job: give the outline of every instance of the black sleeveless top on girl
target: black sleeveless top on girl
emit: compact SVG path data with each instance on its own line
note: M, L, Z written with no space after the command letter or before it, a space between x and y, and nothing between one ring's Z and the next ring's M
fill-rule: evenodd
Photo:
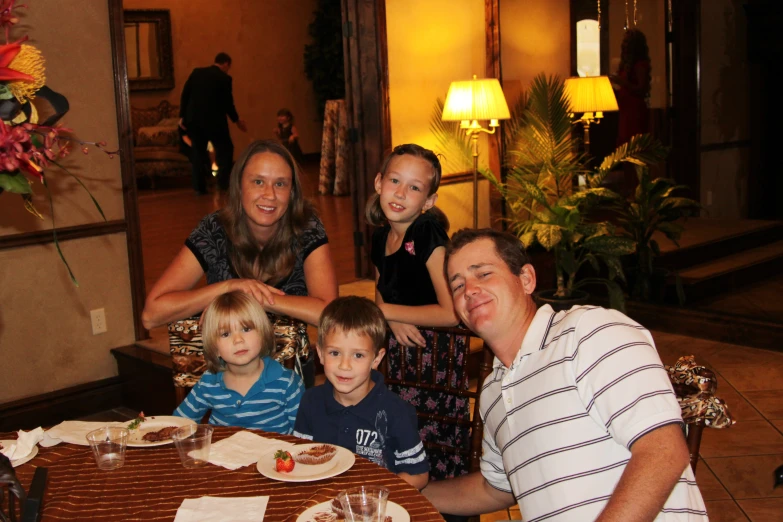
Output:
M425 212L409 226L399 250L389 255L385 254L390 225L386 224L374 232L372 240L371 260L378 270L379 276L377 287L385 303L412 306L438 304L437 297L426 264L434 249L441 246L445 247L449 240L446 231L434 216Z

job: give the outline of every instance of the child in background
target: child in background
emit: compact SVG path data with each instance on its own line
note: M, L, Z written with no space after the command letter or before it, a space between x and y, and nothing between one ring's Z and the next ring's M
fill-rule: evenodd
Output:
M237 290L217 296L204 311L202 336L207 370L173 414L199 422L211 408L210 424L251 428L287 434L291 433L304 390L300 377L268 356L275 345L273 328L261 305L250 295Z
M455 326L458 322L454 312L450 290L443 271L445 247L448 241L448 218L434 206L442 172L438 157L431 151L415 144L398 145L385 160L375 180L376 193L367 203L366 216L368 221L379 228L373 233L371 258L376 268L376 302L382 311L393 334L388 345L390 378L416 381L416 350L406 350L407 358L403 365L399 352L400 346L424 346L422 376L424 382L431 382L432 366L436 365L436 372L444 379L448 369L449 335L440 335L438 346L434 346L434 333L417 328L421 326ZM453 394L389 385L390 389L415 406L419 413L469 418L468 400ZM422 440L451 447L464 447L469 437L469 430L465 427L419 418L419 429ZM428 453L431 479L437 480L468 473L468 463L460 455L432 448ZM468 389L468 381L464 367L466 360L466 337L457 337L455 341L454 376L453 385ZM457 374L466 375L457 383Z
M294 117L290 110L284 108L277 111L277 125L274 130L278 139L289 151L297 162L301 164L303 157L303 153L298 142L298 133L294 123Z
M294 435L306 439L341 446L390 470L419 490L428 483L428 464L423 445L419 437L415 409L385 387L382 374L376 370L384 355L385 321L382 313L371 300L355 296L346 296L332 301L324 310L319 321L317 350L327 381L322 385L309 389L302 399L296 421Z

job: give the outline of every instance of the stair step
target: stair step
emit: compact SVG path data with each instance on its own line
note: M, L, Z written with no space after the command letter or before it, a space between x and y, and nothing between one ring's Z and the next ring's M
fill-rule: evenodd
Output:
M660 266L680 271L681 275L685 270L698 265L707 264L714 260L736 252L748 251L752 249L783 240L783 222L775 221L747 220L740 221L704 218L693 218L683 222L686 227L680 242L680 249L658 232L654 237L660 245L662 252L658 262Z
M759 281L783 271L783 240L769 244L717 258L712 261L693 266L679 271L680 277L685 290L686 298L690 301L698 300L715 295L719 293L743 287L745 285Z

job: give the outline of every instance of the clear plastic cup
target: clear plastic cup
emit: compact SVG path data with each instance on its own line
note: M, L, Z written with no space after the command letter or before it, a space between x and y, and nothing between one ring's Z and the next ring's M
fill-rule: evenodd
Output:
M119 468L124 465L125 455L129 433L129 429L122 427L103 427L92 431L87 434L86 438L93 452L96 462L98 468L102 470L111 470Z
M359 486L361 487L352 488L339 493L337 497L343 508L345 518L345 522L384 522L387 501L390 489L377 486Z
M201 424L183 426L173 432L172 438L177 449L183 466L187 468L193 468L203 466L207 464L210 452L211 440L214 428L211 425Z

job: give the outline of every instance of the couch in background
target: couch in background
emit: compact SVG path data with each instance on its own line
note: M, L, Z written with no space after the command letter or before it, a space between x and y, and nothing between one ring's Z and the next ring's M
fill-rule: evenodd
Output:
M157 107L145 108L131 107L131 118L133 134L135 175L137 180L148 177L153 188L157 177L190 177L191 169L188 157L180 152L178 129L179 107L163 99Z

